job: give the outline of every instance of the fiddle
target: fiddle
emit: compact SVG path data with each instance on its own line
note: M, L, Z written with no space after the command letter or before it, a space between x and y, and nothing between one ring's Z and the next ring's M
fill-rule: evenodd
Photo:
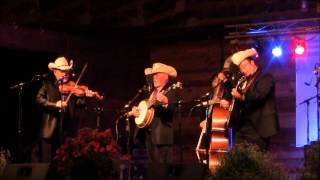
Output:
M82 97L86 96L86 91L89 90L88 86L82 85L78 85L73 81L69 81L60 85L59 86L59 92L63 94L73 94L78 97ZM104 99L105 98L98 93L99 92L94 91L93 93L93 97L95 97L100 101Z

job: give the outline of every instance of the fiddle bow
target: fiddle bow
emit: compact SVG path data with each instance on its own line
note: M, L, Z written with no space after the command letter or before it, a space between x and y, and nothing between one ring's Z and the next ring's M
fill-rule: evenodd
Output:
M82 78L85 71L87 69L88 63L86 63L83 67L79 76L76 81L74 85L74 87L77 87L80 80ZM103 100L104 98L104 97L100 95L96 92L94 92L94 94L98 100ZM73 93L73 91L70 91L67 97L65 102L68 103L69 99L70 101L71 96Z

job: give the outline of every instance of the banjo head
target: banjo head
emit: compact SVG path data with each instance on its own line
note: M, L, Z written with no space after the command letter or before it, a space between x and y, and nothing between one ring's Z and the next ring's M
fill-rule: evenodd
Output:
M140 114L139 116L135 118L135 123L138 125L140 125L144 123L144 120L146 116L148 110L148 106L147 101L143 100L145 101L141 101L138 106L139 112L140 110Z

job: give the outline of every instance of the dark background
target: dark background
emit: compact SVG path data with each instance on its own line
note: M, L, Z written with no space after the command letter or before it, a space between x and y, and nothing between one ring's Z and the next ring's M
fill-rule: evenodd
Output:
M42 74L46 72L46 70L42 68L47 65L46 60L52 59L55 55L51 53L37 52L33 52L21 49L15 49L1 48L0 50L3 60L1 75L3 78L3 102L1 110L2 118L0 141L3 146L12 150L13 156L14 158L18 149L18 124L19 118L18 114L19 110L19 91L21 94L21 103L22 117L21 121L22 125L21 127L22 133L23 151L27 151L31 149L32 144L36 141L39 130L40 120L41 117L39 109L35 101L36 94L41 85L41 81L31 81L34 75L38 74ZM10 87L21 83L25 83L22 87L21 91L19 89L10 89Z

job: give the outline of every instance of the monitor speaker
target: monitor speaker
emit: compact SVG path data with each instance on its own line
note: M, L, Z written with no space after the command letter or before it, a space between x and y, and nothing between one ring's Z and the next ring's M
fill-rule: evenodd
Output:
M180 164L162 164L151 163L148 167L147 172L146 179L159 180L172 180L170 179L179 180L186 180L184 179L193 180L200 180L205 178L206 174L206 166L202 164L198 163Z
M2 176L0 178L2 180L19 180L23 179L24 180L44 180L46 177L48 171L49 165L49 163L26 163L22 164L8 164L5 169Z

